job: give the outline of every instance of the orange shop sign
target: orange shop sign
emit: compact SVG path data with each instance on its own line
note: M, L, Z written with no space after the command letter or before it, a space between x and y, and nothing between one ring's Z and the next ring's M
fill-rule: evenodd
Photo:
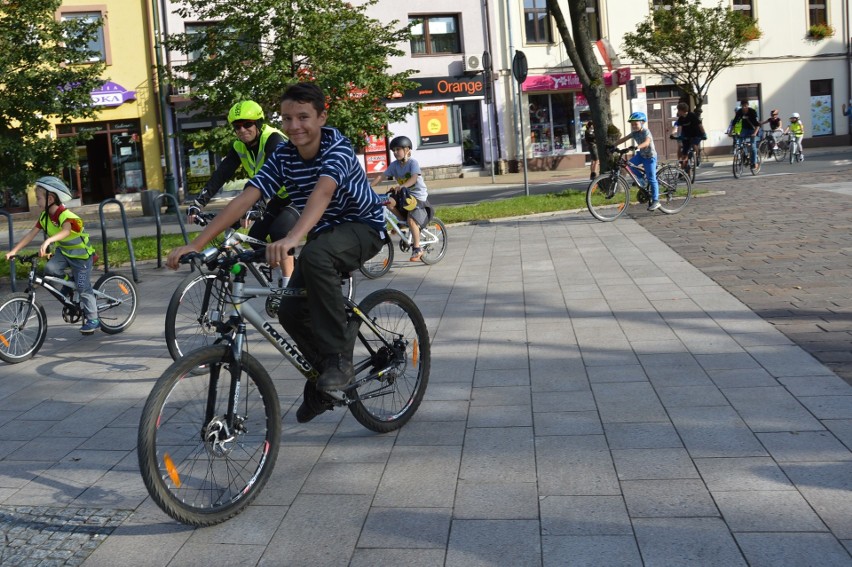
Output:
M447 104L433 104L421 106L418 112L421 144L428 144L445 143L449 142L449 131L448 108Z

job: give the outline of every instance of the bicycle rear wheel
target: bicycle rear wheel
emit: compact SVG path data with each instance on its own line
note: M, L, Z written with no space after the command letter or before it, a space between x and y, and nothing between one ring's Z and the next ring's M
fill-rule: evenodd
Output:
M47 320L45 311L42 305L36 301L31 305L28 293L11 293L0 299L0 359L11 364L23 362L32 358L41 348L46 337L47 329Z
M167 309L165 321L165 335L167 348L174 361L193 350L214 344L219 337L213 323L222 314L224 303L224 293L223 282L217 279L216 274L190 273L181 282L172 295ZM209 295L205 303L205 294L209 288Z
M668 214L673 214L681 211L687 204L691 198L692 192L692 185L690 179L683 170L678 167L669 165L664 165L657 172L659 191L660 210Z
M427 386L431 363L430 342L425 320L413 300L403 293L392 289L383 289L371 293L360 303L359 308L373 325L365 324L359 317L353 315L349 322L349 336L356 336L353 354L357 400L349 406L352 416L366 428L379 433L386 433L402 427L416 412L422 400Z
M781 162L786 159L789 148L788 142L784 140L778 140L774 155L776 162Z
M422 262L429 265L439 262L445 255L447 248L447 232L444 224L440 219L434 218L421 230L421 244L423 251L421 258Z
M177 521L194 526L207 526L223 522L239 513L255 499L266 483L274 467L280 443L281 423L278 397L269 375L256 359L246 353L242 354L239 390L239 403L232 421L227 418L228 402L233 396L229 345L217 345L193 352L170 366L157 381L147 399L140 420L137 452L140 470L146 487L153 500L164 512ZM192 374L198 366L208 369L201 375Z
M596 177L590 184L586 193L586 202L588 210L596 219L606 222L614 221L626 211L630 201L630 189L628 183L616 174L607 173Z
M375 279L384 275L389 271L393 262L394 254L394 247L389 235L377 254L373 257L362 264L359 269L363 275L370 279Z
M100 277L93 287L100 295L96 293L98 316L102 331L107 334L116 334L121 332L133 323L137 314L137 291L132 281L128 278L120 274L110 273Z

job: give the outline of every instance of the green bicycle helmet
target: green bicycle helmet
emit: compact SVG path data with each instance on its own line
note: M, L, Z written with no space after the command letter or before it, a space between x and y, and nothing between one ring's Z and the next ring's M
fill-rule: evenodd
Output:
M54 176L44 176L35 181L36 186L41 188L48 192L55 194L61 203L66 203L73 199L71 191L62 180Z
M264 112L259 104L251 100L239 102L232 106L228 114L228 122L231 123L238 120L260 121L264 120Z

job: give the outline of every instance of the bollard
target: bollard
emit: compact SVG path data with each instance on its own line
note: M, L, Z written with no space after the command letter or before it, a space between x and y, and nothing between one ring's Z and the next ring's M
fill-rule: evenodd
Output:
M0 210L0 214L7 218L9 237L9 248L10 250L15 247L14 234L14 227L11 214L4 210ZM16 262L14 259L10 261L10 273L11 291L16 293Z

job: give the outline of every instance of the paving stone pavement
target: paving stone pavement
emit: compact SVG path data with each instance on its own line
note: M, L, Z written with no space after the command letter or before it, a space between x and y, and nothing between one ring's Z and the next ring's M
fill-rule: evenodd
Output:
M712 197L697 200L679 215L637 215L638 222L794 342L852 384L852 181L852 167L840 164L833 171L779 176L760 176L698 184L699 188L724 192Z
M673 245L672 220L695 226L714 215L711 204L734 196L700 198L678 217L649 216L642 209L614 223L598 223L582 212L450 227L450 248L444 260L433 267L401 261L381 280L359 280L358 297L385 285L411 294L425 315L433 341L432 373L424 402L412 421L395 434L377 435L364 430L346 411L327 412L309 424L295 423L302 379L256 340L250 347L274 377L284 415L282 448L272 478L254 504L224 525L196 530L173 522L150 502L136 464L136 427L146 394L170 361L163 343L163 317L169 296L183 275L142 264L140 315L122 335L85 337L51 313L47 342L34 360L0 368L0 508L4 534L23 521L11 513L30 508L47 533L60 531L80 509L114 521L88 542L100 542L84 566L335 565L852 565L852 386L696 267ZM24 565L72 565L40 555ZM47 555L43 537L29 547ZM7 534L1 563L13 552ZM807 199L822 199L822 191L808 190Z

